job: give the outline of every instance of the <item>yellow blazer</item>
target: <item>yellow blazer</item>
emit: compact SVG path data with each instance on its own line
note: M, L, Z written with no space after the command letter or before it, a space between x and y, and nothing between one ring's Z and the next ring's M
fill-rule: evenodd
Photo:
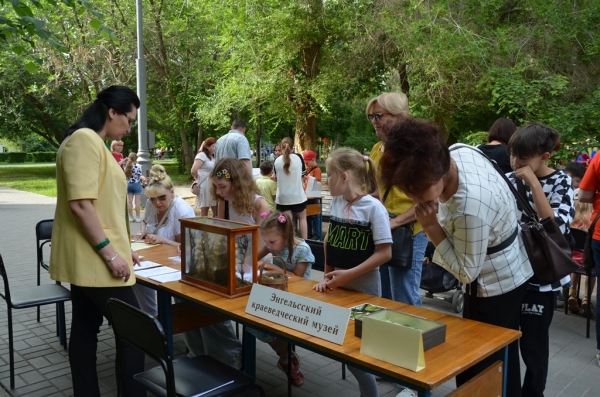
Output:
M84 128L76 131L63 141L57 153L56 167L57 183L57 203L54 220L50 261L50 274L52 279L86 287L115 287L135 284L135 277L131 277L126 283L120 278L113 277L108 266L79 227L69 207L69 201L83 199L91 199L103 229L117 253L127 261L133 273L130 243L129 226L126 215L127 184L125 174L96 132L90 129Z

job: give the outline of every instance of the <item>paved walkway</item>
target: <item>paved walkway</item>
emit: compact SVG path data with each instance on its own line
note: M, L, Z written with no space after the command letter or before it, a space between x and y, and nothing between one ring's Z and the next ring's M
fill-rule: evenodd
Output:
M35 308L14 311L15 332L16 388L8 393L3 390L9 388L8 347L8 336L6 311L3 305L0 314L0 396L72 396L72 391L69 365L66 351L59 345L56 335L54 306L43 307L41 323L36 321ZM55 199L7 188L0 187L0 222L3 231L0 235L0 253L4 259L13 289L25 288L36 284L35 224L40 220L54 217ZM600 394L600 369L595 359L594 325L592 321L592 339L585 339L585 321L583 317L571 315L567 316L561 311L556 311L551 329L550 362L550 373L547 385L546 396L596 396ZM306 382L304 386L293 391L294 396L359 396L359 391L354 378L349 374L346 380L341 380L341 367L339 363L302 349L298 349ZM286 387L284 374L276 368L276 359L267 344L257 343L257 378L269 397L286 396ZM103 325L99 337L97 367L103 396L115 396L116 385L114 379L114 346L112 332L108 326ZM452 314L451 305L441 300L424 298L424 306ZM398 391L392 383L380 382L379 387L382 396L394 397ZM433 391L432 396L443 396L454 388L454 380ZM175 350L182 355L185 348L180 337L175 337ZM67 304L67 328L69 328L71 307ZM51 282L47 274L43 273L43 282ZM137 231L139 224L132 224L133 232ZM183 187L179 192L186 195Z

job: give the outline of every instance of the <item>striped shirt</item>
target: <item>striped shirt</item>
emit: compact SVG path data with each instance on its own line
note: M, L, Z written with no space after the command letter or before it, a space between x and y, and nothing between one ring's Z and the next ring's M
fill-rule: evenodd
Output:
M517 210L514 197L505 181L489 161L472 149L462 144L452 145L450 154L458 168L458 190L446 203L439 202L438 221L448 236L436 248L433 261L451 272L463 283L467 284L478 278L478 296L483 297L497 296L509 292L526 282L533 274L520 233L513 243L505 249L491 255L486 254L487 249L498 245L511 236L517 227Z

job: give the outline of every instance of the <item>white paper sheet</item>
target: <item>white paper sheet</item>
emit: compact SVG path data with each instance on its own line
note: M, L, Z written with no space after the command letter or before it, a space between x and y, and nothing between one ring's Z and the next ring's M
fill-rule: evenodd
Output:
M177 262L181 262L181 256L175 256L167 258Z
M157 267L162 266L161 264L150 261L142 261L139 266L134 266L134 270L136 273L141 270Z
M158 267L136 271L135 270L135 275L143 277L150 278L153 276L177 272L181 272L179 270L164 266L159 266L161 267Z
M173 281L177 281L181 279L181 273L182 272L178 271L177 272L158 275L149 277L151 279L160 283L164 283Z
M158 244L149 244L144 242L140 242L139 241L135 242L132 242L131 244L131 248L133 251L137 251L153 247L157 245Z

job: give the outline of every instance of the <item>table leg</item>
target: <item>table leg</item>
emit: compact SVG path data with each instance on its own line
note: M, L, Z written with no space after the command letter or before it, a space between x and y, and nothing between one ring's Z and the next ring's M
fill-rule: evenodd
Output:
M162 326L166 336L168 349L171 356L173 356L173 331L172 318L171 295L159 289L157 291L157 301L159 317L159 320Z
M507 384L508 366L508 352L509 346L505 346L503 350L504 350L503 369L503 380L502 397L506 397Z
M251 334L244 329L242 346L243 352L243 369L246 374L251 377L256 378L256 338Z

